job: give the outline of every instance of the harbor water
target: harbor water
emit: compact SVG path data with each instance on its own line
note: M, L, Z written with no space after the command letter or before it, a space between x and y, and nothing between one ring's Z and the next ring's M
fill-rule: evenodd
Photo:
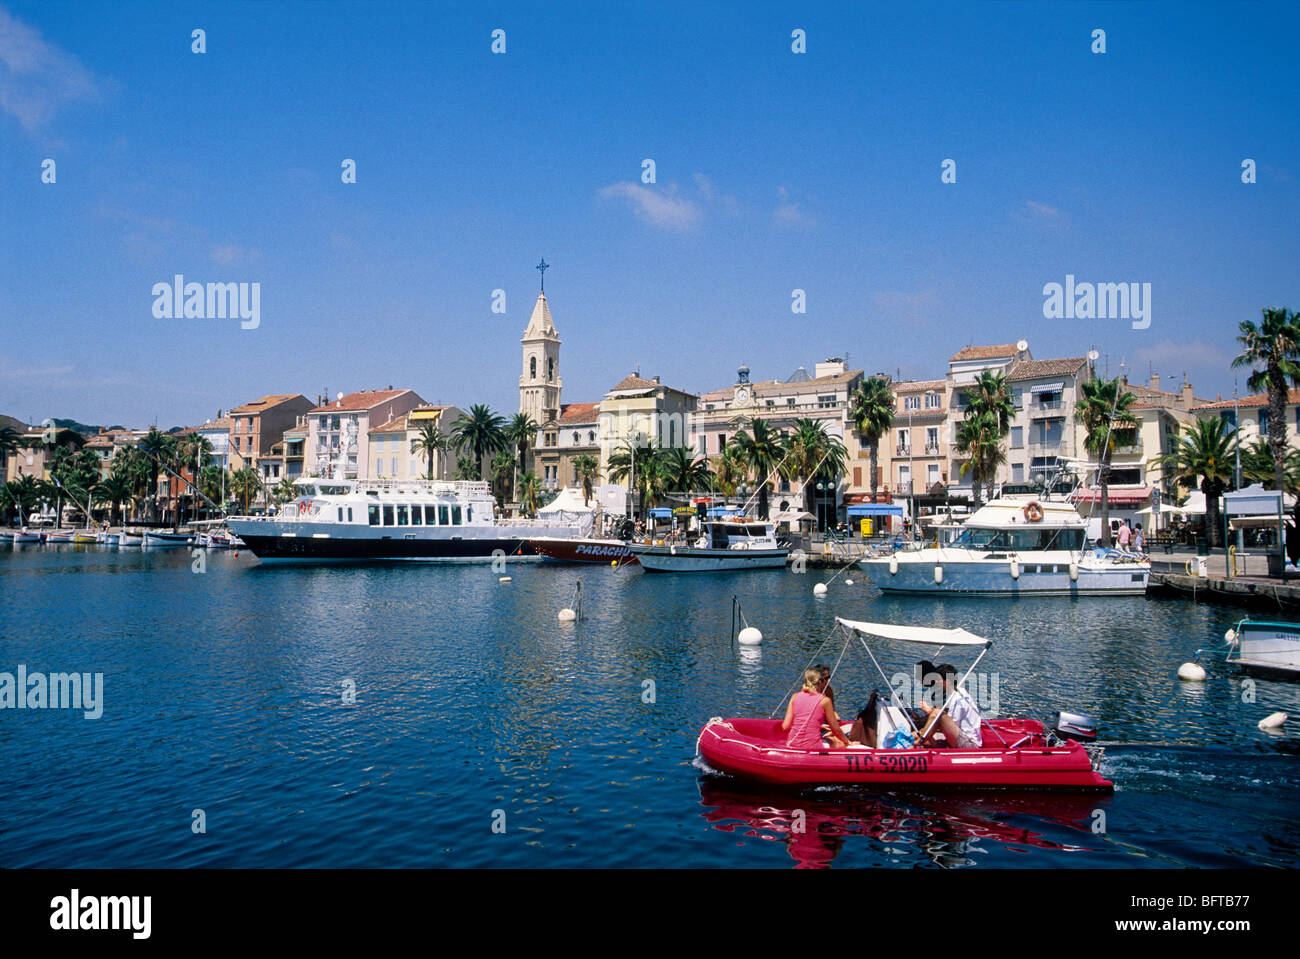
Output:
M837 578L823 598L812 591L834 571L764 571L707 575L644 574L640 569L512 563L503 575L489 565L267 566L245 552L135 551L36 546L0 552L0 671L103 673L101 716L70 709L0 709L0 867L1033 867L1300 866L1300 741L1293 732L1261 732L1256 722L1277 709L1300 717L1300 685L1242 678L1212 665L1206 684L1179 683L1176 669L1200 648L1215 648L1241 611L1169 599L941 599L885 597L857 570ZM835 616L914 625L960 626L994 641L980 675L996 685L999 714L1048 719L1059 708L1096 715L1114 794L871 791L838 787L790 791L746 784L711 772L695 756L696 735L710 716L770 715L810 661L835 663L845 644L831 635ZM839 712L851 716L880 681L859 647L848 647L834 681ZM729 639L733 595L765 639L760 647L740 647ZM560 623L581 578L584 620ZM905 672L918 656L903 648L887 662Z

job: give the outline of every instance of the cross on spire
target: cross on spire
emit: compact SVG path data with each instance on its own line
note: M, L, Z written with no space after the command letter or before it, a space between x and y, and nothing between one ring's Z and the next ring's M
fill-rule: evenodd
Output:
M537 267L534 267L541 273L541 291L544 292L544 273L550 266L543 258Z

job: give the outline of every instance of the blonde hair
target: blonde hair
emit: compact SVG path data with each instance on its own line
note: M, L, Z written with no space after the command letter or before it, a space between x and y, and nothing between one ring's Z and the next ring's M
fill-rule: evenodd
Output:
M814 693L819 693L822 680L822 674L819 669L809 668L804 673L803 691Z

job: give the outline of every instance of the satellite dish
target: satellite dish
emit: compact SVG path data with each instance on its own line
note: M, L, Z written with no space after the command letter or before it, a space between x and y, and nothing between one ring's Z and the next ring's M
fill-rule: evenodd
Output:
M1022 338L1016 344L1016 349L1020 352L1024 352L1028 347L1028 341Z
M1100 356L1099 352L1093 349L1088 352L1087 357L1089 360L1095 362Z
M339 392L336 396L336 400L341 400L344 396L343 392Z

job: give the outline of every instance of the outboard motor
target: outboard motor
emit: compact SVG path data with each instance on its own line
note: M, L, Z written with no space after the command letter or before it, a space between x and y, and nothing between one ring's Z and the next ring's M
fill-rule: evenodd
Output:
M1062 737L1086 743L1094 742L1098 736L1099 723L1093 718L1085 714L1068 712L1063 710L1057 713L1054 728L1056 733Z

